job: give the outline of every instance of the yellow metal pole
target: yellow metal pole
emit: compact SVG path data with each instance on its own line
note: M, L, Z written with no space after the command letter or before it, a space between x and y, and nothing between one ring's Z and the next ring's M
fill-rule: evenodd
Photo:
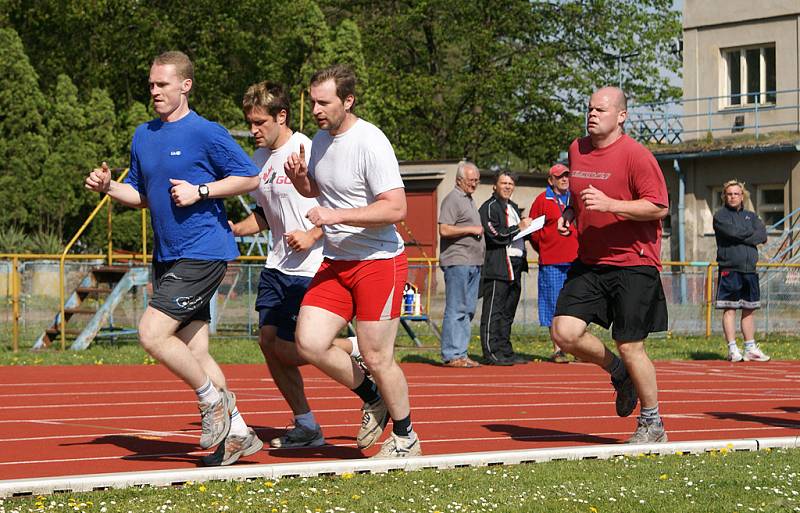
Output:
M706 279L706 338L710 338L711 334L711 310L712 298L713 264L710 262L707 268Z
M11 281L12 303L13 324L12 329L12 344L13 352L18 352L19 342L19 328L20 310L19 306L20 286L18 278L18 266L19 262L17 257L12 258L12 266L10 279Z
M300 132L304 131L303 130L304 124L304 115L305 91L301 89L300 102Z
M141 209L142 231L142 261L145 266L147 263L147 243L146 245L147 237L146 214L146 209Z
M428 315L430 314L430 304L431 296L432 282L434 277L433 275L432 260L427 258L428 275L427 286L427 293L425 314Z
M112 254L113 250L112 231L112 204L109 200L108 204L107 215L107 230L108 252L108 265L111 266L113 265L113 259Z

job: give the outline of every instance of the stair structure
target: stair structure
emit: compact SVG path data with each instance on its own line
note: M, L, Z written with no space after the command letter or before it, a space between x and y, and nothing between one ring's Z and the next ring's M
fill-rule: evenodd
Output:
M66 300L64 312L66 328L65 333L68 338L74 338L70 347L73 351L87 348L108 320L116 307L133 287L147 285L149 274L147 267L109 266L99 266L94 268L83 278L78 286ZM33 345L33 349L44 349L60 339L60 312L55 315L52 325L46 329ZM69 328L69 321L77 316L92 316L82 329ZM97 299L96 303L97 307L89 306L87 298Z

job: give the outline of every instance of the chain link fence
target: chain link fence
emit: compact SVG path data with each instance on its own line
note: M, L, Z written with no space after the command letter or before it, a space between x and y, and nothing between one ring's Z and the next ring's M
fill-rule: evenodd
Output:
M57 261L27 261L20 259L17 263L19 286L15 291L12 278L14 266L12 260L0 260L0 346L11 348L15 332L15 318L18 312L16 331L20 349L29 348L43 330L52 325L60 309L59 288L59 267ZM712 308L718 272L705 262L680 265L664 265L662 280L669 307L669 330L675 334L698 335L721 332L721 311ZM232 262L212 306L215 319L212 325L217 337L255 337L257 332L257 315L253 308L258 291L261 262ZM800 266L770 264L759 268L762 307L757 316L757 329L764 333L800 333ZM421 317L441 326L444 307L444 278L434 259L411 259L408 281L418 288L421 298ZM128 292L99 337L114 337L132 334L152 292L151 285L134 288ZM531 264L529 273L522 275L523 291L516 314L515 329L524 334L547 336L546 331L538 326L537 291L538 265ZM93 267L104 264L101 260L91 261L69 261L65 263L65 290L67 297ZM81 329L89 319L89 315L75 315L68 324L69 329ZM432 333L417 315L407 323L422 333ZM481 304L479 299L474 324L479 324ZM94 305L90 301L85 306L90 310Z

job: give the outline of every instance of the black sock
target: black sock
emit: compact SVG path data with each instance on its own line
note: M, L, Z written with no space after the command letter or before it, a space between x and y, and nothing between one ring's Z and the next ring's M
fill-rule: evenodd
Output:
M352 390L365 402L371 404L378 402L381 398L377 388L374 382L365 376L363 382L359 386Z
M393 420L393 433L399 436L408 437L413 430L412 428L410 414L403 419L399 420Z

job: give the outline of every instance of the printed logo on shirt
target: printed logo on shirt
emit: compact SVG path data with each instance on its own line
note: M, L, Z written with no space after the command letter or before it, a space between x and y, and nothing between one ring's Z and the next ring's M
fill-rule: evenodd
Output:
M170 156L179 156L183 153L179 150L174 150L170 152Z
M266 185L271 184L275 179L274 167L271 164L263 173L262 171L261 177L263 184Z
M570 171L570 176L580 178L602 180L607 180L612 174L607 172L590 171L574 170L574 169Z

